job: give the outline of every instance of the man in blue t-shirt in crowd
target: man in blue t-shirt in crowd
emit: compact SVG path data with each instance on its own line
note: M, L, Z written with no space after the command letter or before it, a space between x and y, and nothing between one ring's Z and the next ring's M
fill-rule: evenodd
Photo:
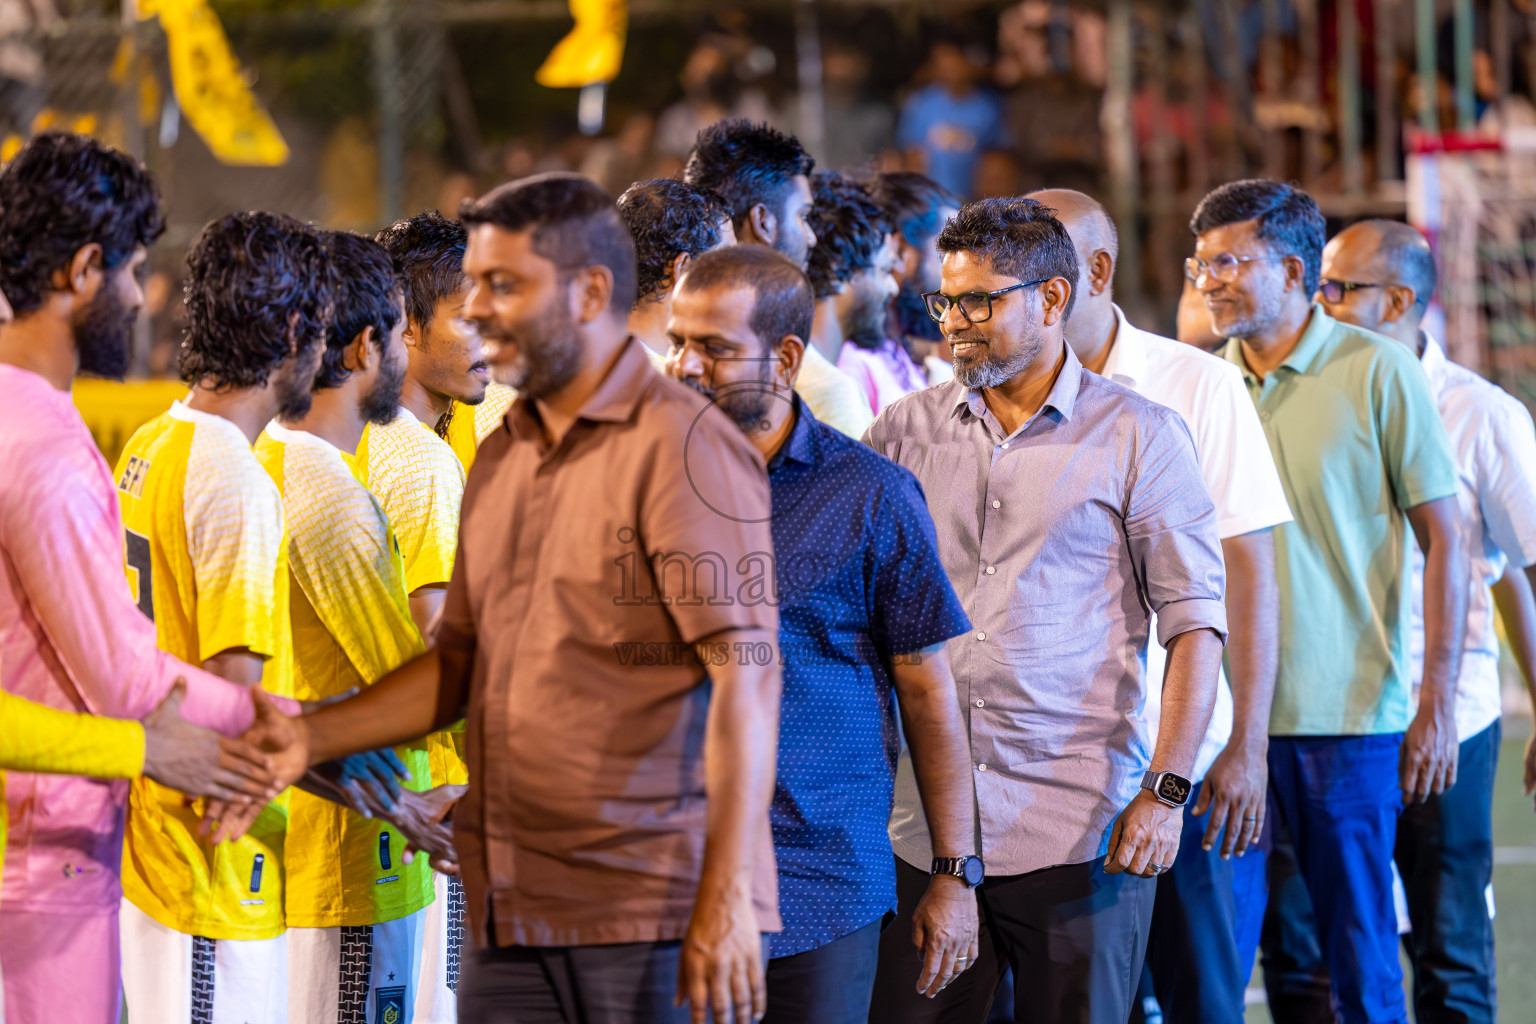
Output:
M994 92L977 86L978 69L964 50L955 42L941 41L931 47L928 64L930 83L912 94L902 108L896 140L905 154L910 169L924 173L952 193L963 198L975 195L974 180L978 158L984 151L1005 149L1011 144L1004 125L1001 101Z

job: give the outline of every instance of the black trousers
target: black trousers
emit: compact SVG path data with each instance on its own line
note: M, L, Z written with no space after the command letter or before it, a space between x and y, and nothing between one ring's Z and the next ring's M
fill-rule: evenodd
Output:
M565 947L490 947L465 951L458 991L458 1018L461 1024L689 1024L689 1007L674 1007L681 942L671 942Z
M912 945L912 915L928 884L929 874L896 859L898 915L883 933L870 1024L983 1024L1003 973L1011 967L1014 979L1014 1020L1019 1024L1125 1024L1144 959L1156 891L1155 880L1102 872L1102 859L1082 864L1054 867L1022 875L988 878L978 891L981 925L978 961L933 1000L915 990L922 966L921 952Z
M763 1024L863 1024L868 1019L876 969L882 921L878 919L863 927L815 949L769 960L766 973L768 1002Z

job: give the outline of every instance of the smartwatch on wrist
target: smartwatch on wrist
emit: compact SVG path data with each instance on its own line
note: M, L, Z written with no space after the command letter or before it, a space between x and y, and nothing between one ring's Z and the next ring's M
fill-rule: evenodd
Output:
M982 859L976 856L945 858L935 857L932 862L931 874L959 877L969 889L975 889L984 879L984 867Z
M1193 786L1190 780L1170 771L1154 772L1149 770L1145 773L1141 783L1141 788L1151 791L1160 802L1172 808L1183 807L1189 799Z

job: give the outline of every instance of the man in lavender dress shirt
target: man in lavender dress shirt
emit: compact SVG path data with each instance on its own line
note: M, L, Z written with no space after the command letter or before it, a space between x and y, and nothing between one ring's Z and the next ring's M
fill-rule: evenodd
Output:
M956 380L898 400L868 430L866 441L919 477L936 524L941 558L975 629L948 644L959 696L966 711L979 813L979 845L989 873L979 890L982 927L978 963L929 1003L913 992L914 957L904 943L904 920L887 929L871 1020L980 1022L1005 967L1015 973L1017 1022L1072 1020L1124 1024L1143 960L1157 876L1177 856L1187 784L1212 709L1226 624L1223 565L1214 511L1187 427L1176 413L1085 370L1063 338L1078 272L1075 248L1063 226L1036 200L1004 198L971 203L946 225L937 243L943 259L940 291L927 297L954 353ZM898 917L907 916L926 883L929 841L909 762L899 768L890 832L898 861ZM1156 748L1148 740L1144 659L1152 611L1169 656Z

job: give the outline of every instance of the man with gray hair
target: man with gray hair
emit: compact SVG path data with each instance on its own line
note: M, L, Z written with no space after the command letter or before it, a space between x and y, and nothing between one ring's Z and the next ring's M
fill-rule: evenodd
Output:
M1457 467L1423 373L1403 346L1333 318L1313 304L1326 232L1323 215L1311 196L1295 186L1265 178L1223 184L1202 199L1189 224L1197 243L1185 273L1201 292L1217 331L1230 339L1221 354L1239 369L1259 414L1295 520L1277 529L1276 557L1281 617L1279 673L1270 718L1269 771L1276 827L1293 842L1302 878L1317 910L1320 945L1332 975L1334 998L1345 1021L1405 1020L1390 873L1392 848L1401 806L1446 790L1456 780L1456 751L1451 710L1465 614L1465 553L1456 521ZM1410 526L1427 554L1424 698L1415 716L1409 696L1407 575Z
M1051 189L1030 194L1055 210L1077 248L1079 270L1073 314L1065 328L1066 340L1085 367L1181 414L1193 436L1202 477L1214 502L1227 575L1228 649L1232 686L1220 676L1215 709L1190 777L1197 786L1185 811L1180 855L1169 872L1159 878L1148 957L1155 992L1167 1020L1176 1022L1240 1021L1258 939L1257 928L1239 926L1259 919L1264 893L1262 859L1239 860L1262 833L1268 783L1268 725L1277 667L1279 617L1272 528L1292 519L1258 416L1235 366L1192 347L1136 328L1113 300L1112 284L1118 248L1116 227L1098 202L1077 190ZM1147 688L1152 697L1160 695L1166 653L1155 641L1147 646ZM1156 741L1158 700L1148 699L1148 718Z
M1452 445L1459 471L1457 502L1470 573L1466 579L1468 615L1455 691L1455 725L1459 746L1457 775L1449 788L1405 809L1398 821L1395 856L1404 884L1412 930L1405 943L1414 972L1415 1017L1419 1020L1496 1020L1491 890L1493 860L1491 807L1496 760L1501 738L1499 652L1494 626L1494 605L1531 605L1529 573L1536 574L1536 434L1527 408L1497 386L1449 360L1438 341L1420 325L1437 282L1434 256L1422 232L1400 221L1370 220L1354 224L1331 239L1323 251L1318 299L1330 317L1392 337L1418 356ZM1424 555L1414 546L1411 651L1414 697L1424 674ZM1504 614L1512 644L1522 652L1536 650L1530 614ZM1532 660L1528 652L1521 661L1530 687ZM1533 758L1528 749L1525 776L1531 779Z
M948 645L969 736L987 877L978 889L982 926L978 962L929 1004L914 991L920 961L907 941L914 909L927 886L931 845L909 757L899 767L890 831L897 863L898 920L883 936L872 1021L983 1021L1003 970L1014 971L1016 1021L1124 1024L1144 958L1157 874L1174 864L1197 752L1210 717L1226 623L1217 515L1203 485L1190 433L1177 414L1083 368L1064 336L1079 274L1073 241L1048 208L1031 199L1005 198L970 203L946 224L936 243L943 256L939 288L924 297L953 351L956 380L903 397L881 412L865 441L918 476L937 527L941 558L974 628ZM1149 741L1143 656L1154 610L1169 653L1157 747Z

